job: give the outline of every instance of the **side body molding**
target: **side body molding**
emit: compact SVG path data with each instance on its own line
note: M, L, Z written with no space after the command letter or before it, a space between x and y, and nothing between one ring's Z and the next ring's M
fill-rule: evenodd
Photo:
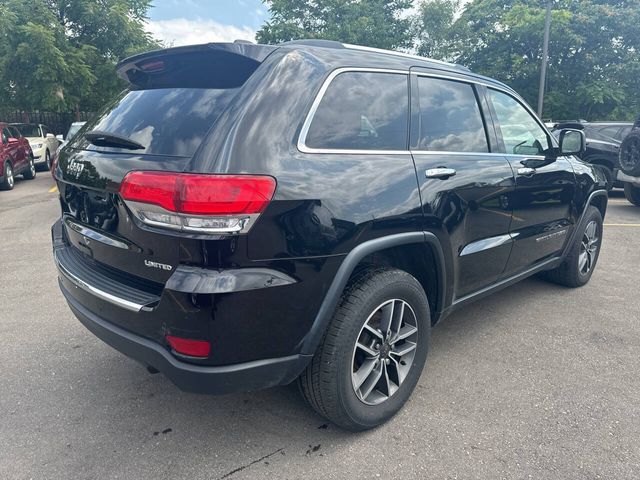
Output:
M432 247L435 254L438 286L437 311L441 311L444 307L446 284L445 262L443 250L438 239L433 233L420 231L395 234L371 240L363 243L354 248L345 258L338 270L327 292L308 335L303 340L300 351L301 354L314 354L337 306L343 291L351 275L360 261L370 254L390 248L408 244L425 243Z

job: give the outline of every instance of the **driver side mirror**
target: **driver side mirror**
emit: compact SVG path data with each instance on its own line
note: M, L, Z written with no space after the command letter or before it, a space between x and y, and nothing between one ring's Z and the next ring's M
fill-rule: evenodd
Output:
M46 136L46 138L53 139L51 138L55 138L55 136L51 133L47 133Z
M13 144L18 143L18 139L14 137L10 137L8 140L8 144Z
M583 155L586 149L586 138L583 131L575 129L561 129L559 136L559 155L575 155L579 156Z

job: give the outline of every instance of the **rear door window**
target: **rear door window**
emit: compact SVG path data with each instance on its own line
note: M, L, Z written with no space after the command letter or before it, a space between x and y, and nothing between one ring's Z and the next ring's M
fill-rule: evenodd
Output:
M408 75L399 73L367 72L341 72L331 82L314 113L304 142L305 146L313 149L390 151L408 150Z
M418 93L420 105L417 150L455 152L489 152L489 147L487 137L481 112L473 86L469 84L456 81L420 76L418 80Z

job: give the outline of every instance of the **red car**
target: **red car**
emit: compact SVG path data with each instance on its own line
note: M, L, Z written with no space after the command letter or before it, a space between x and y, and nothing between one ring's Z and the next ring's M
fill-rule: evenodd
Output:
M11 190L14 185L16 175L22 174L23 178L29 180L35 178L36 174L33 153L27 140L16 127L0 122L0 190Z

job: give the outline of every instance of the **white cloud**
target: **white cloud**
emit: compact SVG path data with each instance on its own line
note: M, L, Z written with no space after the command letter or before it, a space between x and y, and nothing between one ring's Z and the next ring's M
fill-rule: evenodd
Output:
M156 38L164 42L168 45L176 46L214 42L231 42L237 39L255 41L255 31L249 27L245 26L240 28L233 25L222 24L212 20L201 19L191 20L183 18L177 18L166 20L149 20L146 26L146 30Z

